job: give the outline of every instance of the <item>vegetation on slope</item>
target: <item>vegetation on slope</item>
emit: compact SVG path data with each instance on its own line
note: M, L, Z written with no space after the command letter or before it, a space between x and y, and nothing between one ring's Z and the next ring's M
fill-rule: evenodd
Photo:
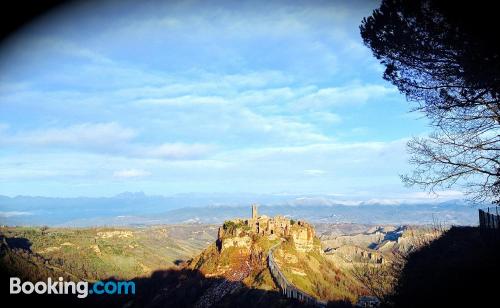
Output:
M358 296L364 294L364 290L360 284L350 276L348 272L344 271L327 259L320 253L319 246L319 240L315 239L315 244L318 248L306 253L296 251L291 240L284 242L274 253L275 259L286 278L293 284L300 289L320 299L330 301L338 301L356 302Z
M270 240L265 236L253 236L252 240L252 244L250 248L232 247L219 251L215 243L206 248L202 253L190 261L190 268L201 271L207 276L218 276L225 277L239 271L246 271L243 282L246 286L256 288L267 290L277 290L273 280L267 267L267 256L270 247L279 242L279 239Z
M0 229L0 236L4 242L0 262L5 267L26 278L37 277L52 277L56 274L75 279L97 280L112 277L127 279L151 274L155 270L168 268L183 260L187 260L204 248L208 242L214 240L214 231L209 227L191 226L152 227L145 229L123 228L99 228L77 229L19 227L15 228L6 227Z

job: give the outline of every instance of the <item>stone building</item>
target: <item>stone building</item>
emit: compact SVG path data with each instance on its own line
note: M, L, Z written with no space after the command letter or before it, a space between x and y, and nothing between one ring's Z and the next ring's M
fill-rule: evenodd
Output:
M262 235L268 235L287 236L290 234L291 224L290 220L282 216L278 216L271 218L265 215L258 216L258 205L253 203L252 208L252 218L245 220L245 224L250 227L253 232Z
M301 251L303 252L312 250L314 245L314 239L315 235L314 228L308 224L299 220L297 223L298 227L293 229L291 233L295 247L297 251Z
M315 233L312 226L302 221L294 221L279 215L272 218L265 215L259 216L257 204L252 204L252 209L251 218L245 219L237 219L227 222L219 228L217 244L222 250L228 247L248 247L250 244L250 238L248 232L262 236L278 237L285 238L292 238L296 249L299 251L308 251L313 250Z

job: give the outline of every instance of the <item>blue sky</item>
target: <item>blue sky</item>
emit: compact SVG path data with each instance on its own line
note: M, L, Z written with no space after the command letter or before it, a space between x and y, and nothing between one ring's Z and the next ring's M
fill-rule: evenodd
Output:
M359 34L359 24L379 3L368 1L309 1L305 2L233 1L204 3L196 1L148 2L107 1L103 3L80 3L49 14L32 23L0 46L0 195L80 196L110 196L127 190L163 195L191 192L232 192L320 194L379 197L414 196L418 191L404 188L398 175L410 170L404 145L410 136L426 134L429 129L420 115L408 113L410 106L396 89L382 78L382 67L363 44Z

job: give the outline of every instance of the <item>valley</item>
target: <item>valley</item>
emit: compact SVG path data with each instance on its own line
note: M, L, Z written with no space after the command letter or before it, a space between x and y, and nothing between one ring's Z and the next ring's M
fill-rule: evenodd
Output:
M366 264L377 267L390 262L397 251L410 251L416 231L421 236L429 233L427 227L338 223L320 223L312 224L279 216L272 218L265 215L259 216L255 208L252 217L228 220L221 226L197 223L140 227L61 228L39 227L0 227L0 264L3 276L17 276L31 281L60 276L72 281L83 280L92 281L110 279L133 279L137 281L148 281L167 270L170 278L164 278L160 284L179 280L176 288L195 288L197 295L188 306L202 307L221 306L235 301L235 297L262 292L259 296L263 302L289 306L295 301L286 297L292 288L296 298L300 294L302 300L306 297L325 304L346 305L356 303L360 297L371 294L363 284L359 282L353 272L359 266ZM276 272L283 276L287 282L288 288L279 282ZM167 297L161 303L169 303L171 298ZM134 302L141 301L140 297L130 300Z
M217 227L212 225L172 225L154 226L146 228L55 228L39 227L0 227L0 232L2 264L9 267L10 271L17 271L26 276L25 271L29 270L39 276L43 277L62 273L73 279L97 280L112 277L123 279L148 276L156 270L168 268L179 264L193 257L215 239ZM31 266L21 266L22 260L26 260Z

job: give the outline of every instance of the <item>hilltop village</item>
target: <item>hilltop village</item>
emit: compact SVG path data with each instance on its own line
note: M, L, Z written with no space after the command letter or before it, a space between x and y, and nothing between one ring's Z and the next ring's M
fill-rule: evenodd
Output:
M298 252L306 252L311 251L314 247L315 232L313 227L308 223L301 221L296 221L280 216L272 218L265 215L259 216L258 211L258 205L253 204L251 218L245 219L238 219L227 221L219 228L218 233L217 245L220 251L230 247L250 248L253 238L260 236L266 236L271 240L279 238L291 238L295 248Z

